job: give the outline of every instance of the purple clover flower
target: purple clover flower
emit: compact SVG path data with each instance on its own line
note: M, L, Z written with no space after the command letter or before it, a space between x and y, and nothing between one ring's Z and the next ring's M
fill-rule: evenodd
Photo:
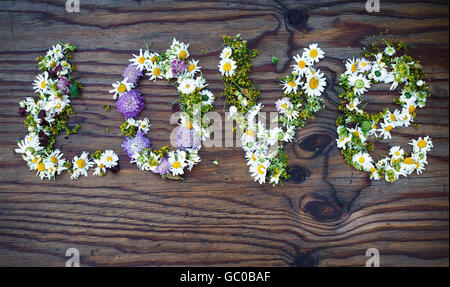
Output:
M70 90L71 85L68 79L64 76L63 76L58 79L57 86L60 91L65 94L68 94Z
M132 118L137 116L144 108L144 100L139 91L137 90L131 90L127 92L126 92L116 101L116 105L119 112L126 118Z
M143 72L141 70L140 71L136 65L130 64L123 70L122 76L127 79L128 82L133 84L136 85L140 78L143 76Z
M144 136L144 133L140 131L139 130L134 138L128 137L126 137L126 138L122 145L123 150L127 153L130 158L133 158L133 155L140 152L145 148L151 148L150 140Z
M171 67L173 76L176 77L177 77L185 72L188 67L187 63L183 60L180 60L176 59L171 62Z
M189 129L183 126L180 126L179 130L177 132L177 144L179 148L179 149L190 148L196 148L201 146L201 138L198 132L193 129Z
M162 175L170 173L171 165L167 158L165 156L161 161L157 168L152 172L157 173L161 175Z

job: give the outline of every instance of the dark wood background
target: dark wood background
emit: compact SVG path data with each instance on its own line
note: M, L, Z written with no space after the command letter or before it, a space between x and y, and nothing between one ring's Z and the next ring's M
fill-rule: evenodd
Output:
M364 1L247 1L143 1L81 0L81 12L69 14L65 10L65 1L0 1L0 266L65 266L65 250L73 246L81 251L81 266L158 266L162 265L239 266L364 266L366 248L379 248L382 266L448 266L449 244L449 125L449 34L448 1L381 1L381 12L369 14L364 9ZM167 48L173 38L190 43L191 55L199 60L210 87L217 96L216 109L223 115L222 85L217 67L223 34L238 34L249 40L249 46L260 50L253 71L253 78L262 88L261 99L268 111L274 110L273 103L281 94L278 78L289 71L292 55L315 41L325 50L326 58L318 64L327 77L326 106L309 125L298 133L297 141L286 148L290 161L292 180L280 187L254 184L249 176L241 148L205 148L201 150L202 162L182 182L164 181L149 172L141 172L129 163L120 146L123 139L118 133L122 120L108 91L112 82L119 80L131 54L151 43L153 49L161 51ZM416 121L421 127L395 129L393 141L376 144L381 153L396 143L406 147L409 139L430 134L435 146L429 157L429 165L422 176L413 175L394 184L371 182L365 174L347 167L335 145L335 123L338 99L335 85L337 76L344 71L343 61L354 55L377 35L387 32L414 46L410 53L424 64L432 95L425 108L418 111ZM77 114L71 118L71 124L81 123L81 134L57 138L66 156L71 157L85 149L91 152L99 148L110 148L119 153L122 169L119 174L70 180L67 175L50 182L38 180L18 155L12 153L17 141L26 134L22 118L15 113L22 97L33 96L32 82L38 71L35 59L58 41L70 42L78 46L73 62L80 67L75 75L85 86L83 98L72 101ZM156 148L166 144L173 126L168 121L177 92L172 86L143 80L140 85L145 96L146 109L142 116L148 116L153 124L151 139ZM375 111L387 106L392 108L392 94L380 85L370 93L370 110ZM304 9L309 17L305 25L290 26L286 16L288 9ZM280 57L276 67L270 61L272 56ZM102 107L106 103L114 108L108 113ZM219 159L219 167L213 164L214 159Z

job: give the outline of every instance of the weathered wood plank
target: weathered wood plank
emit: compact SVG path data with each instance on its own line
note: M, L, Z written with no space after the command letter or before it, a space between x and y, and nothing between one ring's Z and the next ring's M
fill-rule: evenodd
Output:
M382 1L381 13L367 14L363 1L175 1L115 1L81 0L81 13L65 13L64 1L42 1L0 1L0 170L0 266L62 266L65 262L65 250L70 247L80 248L82 265L131 266L184 265L283 266L312 264L322 266L363 266L366 259L364 250L373 247L380 249L382 266L448 266L449 106L448 1ZM252 77L262 87L261 99L267 111L274 110L274 101L282 93L277 79L289 71L290 58L309 43L316 42L326 51L326 58L319 64L327 77L326 108L304 129L298 133L297 142L287 147L293 179L281 187L254 184L248 174L241 149L217 147L201 149L202 164L196 166L183 183L163 181L155 175L141 172L129 164L120 146L123 139L118 134L122 118L114 107L108 114L101 106L114 104L108 91L112 82L118 79L131 54L149 42L155 50L165 50L173 37L190 43L192 57L199 59L210 88L218 97L215 108L222 113L223 101L220 95L223 87L216 68L224 34L234 35L240 32L260 54L256 59ZM346 166L334 143L338 99L334 83L344 69L342 62L387 29L393 35L413 45L411 55L421 60L431 84L432 95L425 109L419 110L415 121L422 126L395 130L392 142L377 144L377 150L382 151L394 144L406 145L409 139L427 134L431 136L435 145L431 153L427 170L422 176L411 176L396 183L372 182L363 174ZM64 175L55 182L41 183L13 151L17 140L25 134L23 119L16 114L17 104L22 97L33 96L32 82L37 72L36 58L58 40L76 44L78 48L73 62L80 66L75 75L86 88L81 99L72 101L77 114L69 121L82 124L81 134L57 138L68 158L85 149L111 148L120 154L122 169L118 175L108 174L105 178L91 177L74 182ZM176 90L162 82L154 83L144 80L139 83L147 104L144 114L152 120L152 144L158 147L166 144L173 126L168 123ZM376 111L392 104L391 95L384 86L376 86L370 94L370 109ZM309 17L305 26L290 27L285 13L292 8L305 9ZM281 60L276 67L269 62L273 55ZM211 162L219 158L219 167Z

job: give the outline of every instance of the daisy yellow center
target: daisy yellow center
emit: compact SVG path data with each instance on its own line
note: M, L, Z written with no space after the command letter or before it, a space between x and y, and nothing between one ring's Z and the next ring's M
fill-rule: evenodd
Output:
M188 67L188 71L191 72L195 69L195 65L194 64L190 64Z
M41 162L41 164L40 162L37 166L38 171L43 172L45 171L45 164Z
M391 114L390 117L391 121L396 121L396 118L394 114Z
M35 157L34 157L32 161L32 162L36 164L39 160L39 158Z
M316 58L318 55L318 51L316 49L312 49L309 53L311 58Z
M355 106L353 102L350 104L350 108L353 109Z
M78 159L76 162L76 163L79 169L80 168L84 168L86 165L86 163L84 159Z
M50 64L50 68L54 68L56 66L56 62L54 61L53 60Z
M125 85L126 84L120 84L117 89L118 92L120 93L124 93L127 89Z
M357 131L353 132L353 134L355 137L359 137L360 135L361 134Z
M252 160L255 161L256 161L256 158L254 154L252 154Z
M265 172L265 167L263 165L259 165L257 169L257 172L260 174L264 174Z
M140 57L139 56L138 61L140 64L144 64L146 59L145 57Z
M100 169L104 168L104 164L102 162L99 166Z
M228 58L231 54L231 52L229 51L225 54L225 58L226 56Z
M389 125L385 127L385 131L388 132L392 131L393 127L390 125Z
M343 137L341 139L340 137L340 142L346 141L344 140L347 138Z
M319 83L317 79L316 78L312 78L309 82L309 86L311 89L315 89L317 88Z
M56 109L60 109L61 108L61 104L58 103L56 106Z
M375 173L376 169L373 167L371 167L370 171L372 174Z
M292 87L293 87L293 88L297 86L297 84L293 81L291 81L287 84Z
M108 156L107 159L108 162L111 162L112 161L112 157L110 156Z
M183 51L180 51L179 55L180 59L186 59L187 55L187 52L185 50L181 50Z
M159 76L161 73L161 69L157 67L155 67L154 71L153 69L153 73L155 76Z
M419 143L417 144L419 148L423 148L427 146L427 142L425 140L421 140L417 142Z
M414 162L412 158L410 157L409 157L405 159L404 162L406 164L413 164Z
M172 165L173 168L177 169L181 167L181 163L179 161L175 161Z
M224 71L228 71L227 72L231 70L232 66L231 64L227 62L227 64L226 62L223 66Z
M354 72L354 74L357 70L357 64L355 64L357 63L353 64L351 68L352 72Z
M302 69L304 69L306 66L306 62L304 60L300 60L298 63L298 67Z
M364 68L365 66L366 68L367 64L366 62L362 62L361 64Z
M359 163L363 164L365 162L365 158L364 157L360 157L358 161L359 161Z
M246 133L248 136L254 136L255 134L253 130L247 130Z
M58 158L54 156L51 157L51 162L55 164L59 163L58 162Z
M285 103L280 106L284 109L288 108L287 107L287 104Z
M152 63L156 63L155 62L157 58L158 57L155 56L151 57L150 61L151 60L152 61Z
M40 85L43 90L46 86L46 81L44 81L46 80L42 81Z
M416 106L412 105L408 107L410 108L408 109L410 114L414 113L415 111L415 107Z
M395 154L396 156L400 156L400 152L398 151L396 151Z

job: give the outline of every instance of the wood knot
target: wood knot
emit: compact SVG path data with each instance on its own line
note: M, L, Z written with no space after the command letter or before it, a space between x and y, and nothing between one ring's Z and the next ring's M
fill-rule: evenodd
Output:
M307 21L308 17L305 11L304 10L296 9L292 9L288 11L287 14L288 23L293 26L297 26L304 25Z
M311 174L311 173L307 168L297 165L286 168L289 175L289 181L294 183L299 184L305 181Z
M294 259L293 263L292 264L293 267L313 267L317 265L317 259L311 255L309 254L303 254L299 253Z
M317 153L321 151L327 146L331 143L332 139L329 135L325 134L312 134L303 139L301 143L299 143L299 147L304 150L306 151L313 152L317 152Z
M313 217L317 220L322 221L333 221L339 219L342 215L342 211L328 202L319 201L315 200L317 201L310 201L306 203L303 209L304 211L305 212Z

